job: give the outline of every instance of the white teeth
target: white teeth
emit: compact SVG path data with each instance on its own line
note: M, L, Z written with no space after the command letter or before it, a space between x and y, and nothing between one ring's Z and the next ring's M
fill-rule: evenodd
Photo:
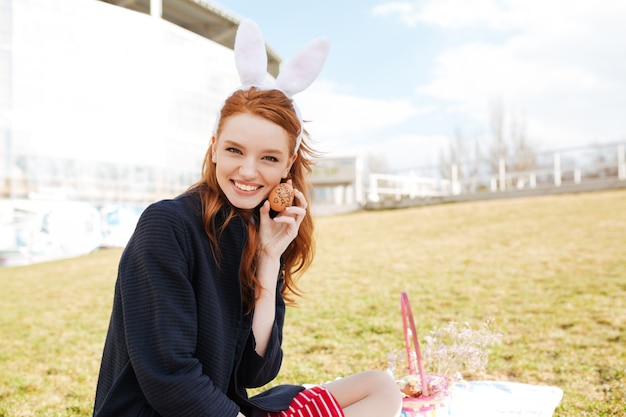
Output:
M258 187L250 185L240 184L242 183L235 182L235 186L240 189L244 191L253 191L257 189Z

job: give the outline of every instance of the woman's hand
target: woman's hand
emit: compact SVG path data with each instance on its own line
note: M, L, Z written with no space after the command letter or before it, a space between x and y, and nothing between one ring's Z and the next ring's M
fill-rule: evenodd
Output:
M270 209L269 201L266 201L260 209L260 214L261 222L259 232L261 254L272 257L279 258L296 237L300 226L306 214L307 203L303 194L298 190L294 188L294 204L281 212L273 219L269 217ZM291 179L287 182L291 184Z
M257 256L257 266L256 275L260 285L257 291L252 326L253 332L256 342L255 350L260 356L264 356L270 339L276 312L276 286L280 268L280 258L291 242L296 238L300 226L306 214L307 203L302 193L294 188L294 205L286 208L272 219L270 215L270 205L268 200L263 204L260 210L260 219L259 236L260 250Z

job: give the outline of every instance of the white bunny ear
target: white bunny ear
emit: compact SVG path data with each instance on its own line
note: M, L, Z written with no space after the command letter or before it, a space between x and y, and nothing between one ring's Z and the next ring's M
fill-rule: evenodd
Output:
M320 73L329 52L330 43L327 38L318 38L308 43L299 51L297 55L282 68L274 86L265 85L268 58L264 40L257 24L253 20L243 19L240 24L237 31L234 48L236 67L240 77L241 85L238 90L244 90L254 86L261 90L270 90L275 89L281 91L289 98L310 86ZM296 139L295 153L297 153L304 135L302 116L295 102L292 101L295 112L300 122L300 133ZM220 113L219 112L215 122L214 132L217 136L217 126L219 126Z
M240 24L237 31L234 48L236 65L242 86L260 85L264 82L267 72L267 54L263 37L259 28L255 22L245 18Z
M321 71L329 51L330 43L327 38L321 37L308 42L281 70L276 81L276 88L283 91L289 98L307 88L318 76Z

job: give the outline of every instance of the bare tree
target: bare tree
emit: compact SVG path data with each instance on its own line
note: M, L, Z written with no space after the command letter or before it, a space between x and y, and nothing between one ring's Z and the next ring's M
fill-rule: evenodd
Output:
M510 156L512 159L511 168L515 171L522 172L531 170L537 168L537 157L536 152L532 147L529 141L526 130L525 115L511 115L511 147L512 151Z
M447 152L440 150L439 157L439 169L441 177L447 179L451 179L451 166L455 164L460 165L462 156L465 154L465 140L459 127L456 127L454 133L454 137L448 141L448 147ZM459 172L459 176L461 176L463 172Z
M457 127L454 132L454 136L448 143L448 153L440 152L439 159L439 165L440 173L443 178L450 178L450 168L453 164L457 166L457 174L458 178L466 179L478 174L479 168L479 161L481 157L480 143L476 137L472 140L465 137L461 129Z
M489 158L492 171L494 174L499 172L500 159L508 160L509 152L505 132L505 111L504 104L501 98L496 98L491 101L490 106L490 127L492 139L492 142L489 153Z
M489 113L490 143L481 146L478 136L471 141L464 135L460 127L455 128L454 135L449 142L447 150L439 152L439 172L442 178L450 179L454 176L460 181L472 189L479 187L487 187L491 184L475 184L472 180L480 175L497 176L501 173L502 163L506 172L527 173L537 167L537 155L528 138L525 115L506 110L502 98L495 98L490 102ZM513 185L513 178L507 176L505 184L498 181L499 186L508 188ZM516 185L523 185L525 180L521 177L516 180ZM488 148L483 155L483 147Z
M507 172L513 172L522 173L530 171L537 167L537 157L536 152L531 145L527 134L525 116L509 111L509 117L508 130L506 117L507 113L503 100L499 98L493 100L490 105L490 124L492 140L492 144L490 148L489 157L492 176L500 172L500 164L504 161L504 167ZM508 187L512 185L512 177L507 177L507 184L503 186Z
M389 171L388 162L384 156L368 153L366 157L367 161L366 165L371 173L388 173Z
M440 150L439 159L439 171L442 178L447 179L454 179L467 186L470 190L474 191L477 187L475 180L480 171L481 158L481 150L478 138L472 140L465 137L461 129L457 127L454 133L454 137L449 140L447 152Z

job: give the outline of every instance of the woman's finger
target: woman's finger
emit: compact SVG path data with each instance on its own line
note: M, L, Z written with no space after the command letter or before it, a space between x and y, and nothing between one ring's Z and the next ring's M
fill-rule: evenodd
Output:
M297 189L294 188L294 194L295 198L298 203L297 206L306 209L308 205L305 197L304 194Z

